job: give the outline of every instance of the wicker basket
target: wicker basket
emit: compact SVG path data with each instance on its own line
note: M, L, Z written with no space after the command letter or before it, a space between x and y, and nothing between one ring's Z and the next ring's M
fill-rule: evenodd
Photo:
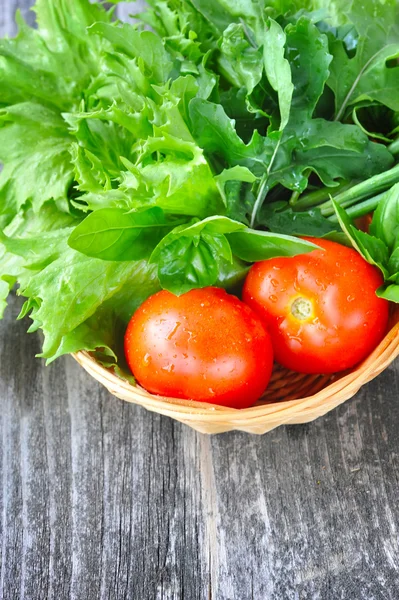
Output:
M238 430L256 434L263 434L283 424L297 424L312 421L328 412L354 395L365 384L381 373L399 354L399 306L395 305L392 310L389 331L381 343L366 360L350 371L331 376L298 374L276 365L268 388L262 398L252 408L237 410L209 404L152 395L139 386L134 386L122 380L112 371L101 366L86 352L77 353L73 356L85 370L108 389L110 393L123 400L141 405L147 409L170 417L188 425L198 431L211 434L234 430Z

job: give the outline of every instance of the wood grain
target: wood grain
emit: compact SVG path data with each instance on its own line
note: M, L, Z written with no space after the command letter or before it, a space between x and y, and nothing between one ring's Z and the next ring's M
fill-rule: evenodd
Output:
M399 593L399 505L399 384L396 364L351 400L314 424L281 428L261 438L235 432L209 438L167 419L115 399L97 385L74 361L66 357L47 367L33 356L40 350L40 336L25 334L29 322L15 320L21 303L13 296L4 321L0 323L0 516L0 598L6 600L364 600L397 600ZM28 7L28 2L0 0L0 22L2 30L11 32L15 6Z

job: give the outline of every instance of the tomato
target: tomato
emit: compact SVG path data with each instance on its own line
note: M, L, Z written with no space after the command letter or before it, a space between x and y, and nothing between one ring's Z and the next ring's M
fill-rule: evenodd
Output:
M376 289L384 282L378 269L367 263L355 250L328 240L305 238L322 248L310 253L296 256L272 259L255 264L251 269L244 284L243 300L263 318L271 336L277 362L292 370L305 373L330 373L348 369L366 357L383 338L388 322L388 302L375 296Z
M368 233L372 221L373 215L373 213L369 213L365 215L362 215L364 216L358 218L354 221L357 228L363 231Z
M178 297L167 291L161 291L145 301L132 317L125 335L125 352L128 363L135 377L144 388L156 394L207 402L237 408L249 407L262 395L270 379L273 360L273 353L270 338L262 322L254 312L237 298L218 288L205 288L190 291Z

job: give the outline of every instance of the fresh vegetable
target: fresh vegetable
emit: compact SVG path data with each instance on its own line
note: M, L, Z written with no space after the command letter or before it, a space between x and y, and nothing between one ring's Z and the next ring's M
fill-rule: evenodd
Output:
M205 288L190 291L178 297L167 291L161 291L147 299L136 312L130 322L125 337L125 350L127 361L138 382L151 392L172 397L191 399L236 408L249 407L262 395L270 379L273 361L273 352L269 336L261 321L254 312L237 298L218 288Z
M377 291L378 296L394 302L399 302L399 184L395 184L387 193L383 194L368 229L369 233L359 230L353 225L347 212L337 204L333 202L335 211L341 227L354 247L368 262L377 266L383 275L385 283Z
M331 373L344 370L354 366L371 352L381 340L386 331L388 320L388 302L376 296L376 291L383 282L383 278L379 270L369 264L354 250L328 240L318 240L320 249L306 255L287 258L272 259L255 264L251 269L244 285L243 300L259 314L267 325L272 339L276 360L287 368L304 373Z
M379 292L396 301L399 281L395 242L385 240L384 226L376 228L364 251L338 206L352 219L377 208L386 191L399 181L398 149L399 99L399 16L396 0L371 0L363 5L354 2L247 0L152 0L138 24L121 24L105 5L84 0L36 0L37 29L30 28L17 13L18 37L0 40L0 160L5 164L0 177L0 317L6 308L7 296L15 284L26 301L21 314L32 317L31 331L44 331L43 355L49 362L66 352L92 350L103 364L123 366L122 336L132 314L147 297L163 288L179 295L196 288L219 285L236 291L254 261L313 252L315 245L297 236L330 237L354 244L370 261L379 264L386 282ZM391 218L393 229L399 222L396 212Z

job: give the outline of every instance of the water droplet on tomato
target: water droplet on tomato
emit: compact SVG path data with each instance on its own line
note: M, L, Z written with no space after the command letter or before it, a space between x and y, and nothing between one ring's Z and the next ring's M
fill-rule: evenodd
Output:
M354 301L355 299L355 297L351 295L348 295L347 297L347 301L350 302Z
M147 353L144 357L143 360L144 365L147 366L151 363L151 355Z
M176 333L178 329L181 325L181 323L177 321L172 330L169 334L166 339L169 340L171 340Z
M273 287L277 287L278 286L278 282L277 280L272 278L271 281L271 283Z
M290 342L294 342L301 346L302 346L302 340L301 338L297 336L291 336L293 335L289 336L289 340Z
M276 295L270 295L269 298L270 301L274 303L278 301L278 299Z

